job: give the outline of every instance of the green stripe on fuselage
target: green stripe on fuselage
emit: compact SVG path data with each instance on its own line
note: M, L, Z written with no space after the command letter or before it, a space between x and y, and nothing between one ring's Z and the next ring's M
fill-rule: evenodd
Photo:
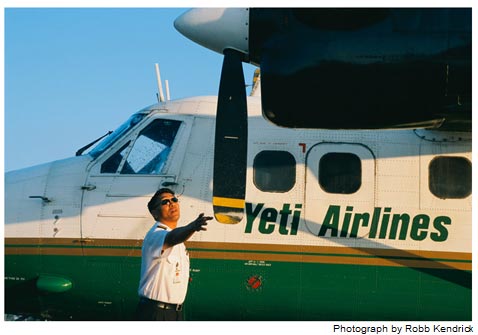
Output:
M445 269L417 269L398 267L291 262L206 259L191 259L191 280L185 307L186 320L471 320L471 272ZM128 320L132 318L136 307L140 265L140 257L110 257L92 256L88 257L5 255L6 295L6 313L15 312L12 307L21 308L20 301L31 310L42 311L48 310L51 315L59 311L63 318L69 319L70 313L76 313L72 319ZM60 275L72 280L73 288L66 293L43 295L37 293L32 282L41 274Z

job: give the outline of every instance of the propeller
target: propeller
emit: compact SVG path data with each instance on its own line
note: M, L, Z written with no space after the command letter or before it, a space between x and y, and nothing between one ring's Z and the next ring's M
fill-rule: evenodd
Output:
M215 218L219 222L227 224L234 224L240 222L244 216L247 162L247 110L246 91L242 63L248 54L249 28L249 8L196 8L186 12L176 19L174 23L176 29L188 38L215 51L224 55L218 98L216 122L213 182L213 206Z
M244 76L242 66L242 53L233 49L227 49L223 51L224 57L221 75L217 107L215 141L213 184L213 207L216 220L225 224L235 224L241 221L244 215L247 160L247 138L248 134L247 119L247 106Z

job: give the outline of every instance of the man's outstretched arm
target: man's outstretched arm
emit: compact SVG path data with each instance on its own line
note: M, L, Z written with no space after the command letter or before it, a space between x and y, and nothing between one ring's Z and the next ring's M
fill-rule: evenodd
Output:
M176 228L170 231L166 236L165 241L163 245L163 250L172 247L177 244L181 243L188 240L195 232L203 230L207 230L206 225L207 225L207 221L213 219L213 217L205 216L203 212L193 221L185 226Z

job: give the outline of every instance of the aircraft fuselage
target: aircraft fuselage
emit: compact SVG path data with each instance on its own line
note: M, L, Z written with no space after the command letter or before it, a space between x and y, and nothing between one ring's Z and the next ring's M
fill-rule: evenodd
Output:
M375 130L371 131L287 129L276 127L262 118L260 98L248 97L248 150L245 216L239 224L227 225L212 221L205 232L197 233L187 244L191 259L190 283L185 308L186 320L363 320L471 320L471 133L422 130ZM182 209L180 224L187 224L201 212L211 214L216 98L200 97L163 103L144 109L88 154L8 173L5 179L5 313L32 313L46 318L76 320L132 320L137 301L142 239L153 222L145 204L159 187L169 186L179 195Z

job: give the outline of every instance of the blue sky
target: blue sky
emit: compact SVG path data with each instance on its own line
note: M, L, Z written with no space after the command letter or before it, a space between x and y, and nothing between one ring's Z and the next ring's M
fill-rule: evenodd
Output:
M8 171L72 156L81 147L109 131L113 130L137 110L156 102L157 87L154 64L160 63L162 80L169 80L172 99L201 95L217 95L223 56L206 49L187 39L175 30L172 22L188 8L150 8L161 5L164 1L155 2L148 8L15 8L17 0L7 0L7 5L4 9L4 100L4 170ZM244 63L246 84L251 82L255 67ZM460 2L455 6L471 6L470 1ZM26 5L39 6L34 2L26 1ZM138 6L144 6L143 0L138 0ZM124 6L124 2L118 1L117 6ZM280 1L274 5L287 5ZM447 5L439 2L433 6ZM383 6L392 4L380 2ZM423 5L421 1L413 6ZM360 5L370 5L368 1ZM129 0L126 5L133 6Z
M5 108L4 112L5 142L4 169L8 171L72 156L79 148L118 126L133 113L156 102L157 85L154 64L159 63L163 81L168 78L172 99L201 95L217 95L223 56L206 49L187 39L174 29L173 21L188 8L5 8L4 14L5 26ZM246 82L250 83L255 67L244 64Z

